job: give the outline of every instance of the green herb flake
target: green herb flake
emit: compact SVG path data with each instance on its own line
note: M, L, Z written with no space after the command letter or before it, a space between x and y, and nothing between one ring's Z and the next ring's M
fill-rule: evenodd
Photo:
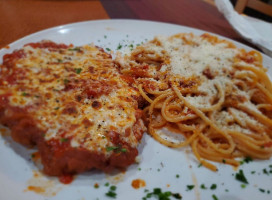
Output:
M127 150L126 148L122 148L121 151L122 152L124 153L128 151Z
M257 172L255 171L251 171L251 174L255 174Z
M244 158L244 162L247 163L252 162L254 160L250 157L248 156Z
M57 59L58 64L59 63L63 63L63 60L61 59Z
M217 186L216 184L212 184L210 187L211 190L214 190L218 187Z
M198 168L202 167L202 163L199 163Z
M179 178L181 176L178 174L176 174L176 178Z
M99 184L97 183L95 183L94 186L94 188L98 189L99 188Z
M153 192L151 192L147 193L145 197L142 198L143 200L147 200L148 198L155 197L156 199L163 200L170 200L171 196L172 197L176 199L182 199L182 196L178 193L173 193L169 191L163 192L162 191L160 188L155 188L154 187ZM148 190L145 190L145 192L148 192Z
M119 50L123 47L122 46L120 43L117 48L117 50Z
M105 34L104 36L105 40L107 37Z
M138 171L141 171L141 168L138 168Z
M118 147L114 146L110 146L106 147L106 149L107 152L112 151L118 149Z
M133 48L133 44L129 44L131 45L128 45L128 47Z
M207 189L207 187L203 184L201 184L200 187L202 189Z
M239 170L239 172L235 174L235 176L236 180L237 180L246 184L248 184L248 182L243 172L243 170Z
M107 51L111 51L111 49L110 48L106 48Z
M224 159L221 160L223 161L221 162L226 163L226 160Z
M225 192L229 192L229 190L227 189L225 189Z
M75 70L76 74L80 74L82 70L82 68L75 68Z
M246 185L245 184L241 184L241 188L246 188Z
M34 152L31 156L33 159L35 156Z
M213 200L218 200L218 198L214 193L212 196Z
M110 184L108 182L103 185L107 187L110 185Z
M55 107L54 110L59 110L60 107Z
M106 194L106 196L110 197L111 198L116 198L117 194L116 193L112 191L108 191Z
M187 186L187 191L191 190L196 186L192 185L187 185L186 188Z
M265 190L261 188L259 188L259 191L263 193L265 192Z
M66 142L70 139L66 138L61 138L60 141L62 142Z
M182 199L182 197L179 193L175 193L171 195L176 199Z
M113 185L111 187L110 185L110 190L113 191L115 191L117 187Z
M268 171L266 171L268 170L264 168L263 171L264 174L269 175Z
M78 47L73 48L67 49L70 51L80 51L80 48Z
M23 93L20 95L24 96L28 96L29 94L25 92L21 92Z
M69 83L70 81L68 79L64 79L63 81L65 85Z

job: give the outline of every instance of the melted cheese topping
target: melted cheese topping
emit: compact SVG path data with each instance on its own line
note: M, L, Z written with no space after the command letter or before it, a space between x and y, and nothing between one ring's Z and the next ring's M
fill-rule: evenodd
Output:
M45 131L45 140L55 139L64 142L69 138L72 147L80 147L95 151L102 152L109 156L113 151L107 151L107 147L115 146L108 137L109 132L114 131L119 134L120 139L135 148L139 142L133 133L132 128L136 121L135 115L137 108L137 103L133 96L138 96L138 92L126 84L121 78L110 56L94 46L90 45L68 49L63 48L50 50L49 48L34 48L26 45L23 49L25 57L17 60L9 73L13 70L23 69L24 73L24 77L16 80L16 84L11 84L4 88L0 88L0 93L3 94L8 92L12 94L9 98L9 105L22 108L33 117L38 127Z

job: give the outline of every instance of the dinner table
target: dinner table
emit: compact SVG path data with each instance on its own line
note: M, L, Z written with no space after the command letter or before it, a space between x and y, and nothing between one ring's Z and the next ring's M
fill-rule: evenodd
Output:
M128 19L147 20L163 22L186 26L203 30L209 32L221 35L234 40L254 47L241 37L232 27L224 17L217 9L211 0L208 2L204 0L0 0L0 48L6 47L9 44L25 36L45 29L61 25L91 20L108 19Z
M190 146L182 148L169 148L156 141L148 134L144 134L143 138L138 147L139 153L134 164L125 171L102 174L99 170L90 171L74 176L49 177L42 173L40 159L40 155L36 149L27 149L5 137L5 129L0 127L0 157L1 161L0 168L0 199L41 200L57 200L61 199L72 200L94 199L99 200L105 199L148 199L159 194L171 195L177 199L193 199L234 200L253 199L272 200L272 170L271 157L266 160L252 160L250 156L239 160L241 167L225 165L230 163L224 159L217 161L218 170L215 172L207 169L196 158L192 152ZM66 59L75 60L83 64L91 75L94 67L89 65L89 61L85 63L85 58L95 63L102 60L86 57L78 59L77 55L81 55L85 49L81 44L86 44L86 49L88 42L96 42L102 45L100 50L115 56L126 54L126 50L131 51L138 45L160 33L176 33L180 30L190 30L194 33L200 33L207 32L219 35L232 40L240 48L251 49L244 45L260 50L260 49L241 36L232 26L216 6L213 0L0 0L0 75L6 73L1 67L4 54L8 54L13 51L23 57L20 51L15 51L25 44L39 40L56 38L57 42L76 42L67 49L67 58L65 53L61 59L54 57L54 48L52 56L54 60L46 63L38 56L39 65L36 66L36 62L34 58L34 65L26 63L33 75L38 66L49 65L63 67L66 71L70 70L74 77L80 76L84 77L81 66L74 68L70 61L62 62ZM70 87L69 80L64 75L54 71L54 76L58 81L52 82L48 81L50 92L60 93ZM104 151L120 154L124 153L128 150L121 148L120 144L116 146L107 146ZM43 99L37 94L31 94L19 89L19 98L28 98ZM263 54L263 62L268 69L268 75L272 75L271 58ZM205 59L210 46L202 48L199 54L195 53L200 59L204 58L205 62L210 62L211 59ZM215 54L226 58L223 62L236 52L231 50L226 52L227 56L220 51ZM221 87L221 82L213 82L212 78L206 75L216 87L210 91L220 90L217 84ZM112 111L113 115L105 112L108 118L118 118L117 111ZM61 140L57 143L65 146L70 139L60 138ZM64 85L64 90L55 89L54 82ZM193 131L194 135L190 136L191 141L200 135L200 131ZM63 177L72 182L66 185L59 182ZM53 107L51 115L56 115L60 107ZM249 73L249 80L255 81L255 74ZM219 120L226 116L226 121L232 117L225 115L218 115ZM209 71L209 66L202 71L205 76ZM7 99L0 93L0 103ZM11 68L12 73L20 75L20 70L16 71ZM85 82L92 84L97 81L90 79ZM32 55L32 47L29 48L27 55ZM174 140L183 139L180 133ZM195 82L188 79L188 87ZM133 119L132 114L128 113L127 119ZM80 91L89 91L86 84L87 90L74 87ZM187 78L179 82L186 85ZM237 98L243 100L244 96L238 94ZM230 145L222 144L227 151ZM0 84L0 92L6 87ZM219 103L225 96L220 94ZM116 107L124 109L118 102ZM187 98L198 96L193 93ZM7 63L12 63L7 55ZM105 66L110 66L107 58ZM36 55L48 55L44 54L33 54L32 59ZM61 55L63 51L59 50L57 55ZM256 127L251 129L259 129L259 122ZM18 68L24 66L18 62ZM37 69L37 75L43 70ZM80 82L76 77L74 83ZM128 76L119 75L122 79ZM188 108L181 104L185 111ZM102 24L97 20L105 20ZM41 53L52 51L47 49ZM91 94L87 102L93 98ZM98 115L96 119L100 119L100 111ZM148 69L148 66L143 66L143 69ZM244 61L251 62L251 58ZM174 96L170 96L170 100L174 99ZM221 112L226 113L224 107ZM94 123L85 118L92 125ZM77 123L70 126L77 127ZM222 140L214 136L215 140ZM261 149L264 149L264 145L260 145ZM75 160L71 157L71 164ZM100 120L105 124L109 122ZM94 38L89 41L89 36ZM46 67L44 72L49 72ZM261 142L256 139L256 144ZM35 35L31 34L43 31ZM131 128L125 128L125 132ZM227 65L232 62L226 61ZM213 49L212 53L218 50ZM42 116L41 121L46 117ZM221 58L213 59L217 61ZM56 97L56 102L60 101ZM103 139L107 137L101 135ZM263 82L268 81L264 78ZM101 124L97 125L100 129ZM63 132L62 127L58 125ZM50 128L53 134L54 130ZM107 71L103 69L103 73ZM129 101L129 97L125 101ZM263 130L267 130L260 126Z

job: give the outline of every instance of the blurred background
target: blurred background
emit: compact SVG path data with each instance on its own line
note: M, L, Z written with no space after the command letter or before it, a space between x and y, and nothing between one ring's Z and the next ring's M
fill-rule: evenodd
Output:
M66 24L89 20L108 19L127 19L150 20L177 24L191 27L218 34L230 38L248 45L252 45L237 33L226 19L218 10L214 0L0 0L0 48L5 46L12 42L32 33L52 27ZM239 2L239 12L268 22L272 22L272 9L271 0L230 0L235 8ZM262 6L256 9L251 7L256 2ZM263 9L263 5L268 5L271 7Z

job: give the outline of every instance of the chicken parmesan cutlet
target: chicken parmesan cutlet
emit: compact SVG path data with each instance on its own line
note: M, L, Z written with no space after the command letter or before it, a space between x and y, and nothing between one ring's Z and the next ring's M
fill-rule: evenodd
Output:
M41 158L45 174L55 176L80 173L94 168L108 172L115 168L123 169L135 162L135 158L138 154L137 147L142 137L145 127L141 119L141 110L139 110L137 101L139 94L137 90L126 83L125 77L121 76L110 55L106 53L100 48L93 45L88 45L77 47L71 45L59 44L49 41L44 41L37 43L29 43L22 48L4 56L0 70L0 123L10 128L12 138L17 142L26 146L37 145Z

